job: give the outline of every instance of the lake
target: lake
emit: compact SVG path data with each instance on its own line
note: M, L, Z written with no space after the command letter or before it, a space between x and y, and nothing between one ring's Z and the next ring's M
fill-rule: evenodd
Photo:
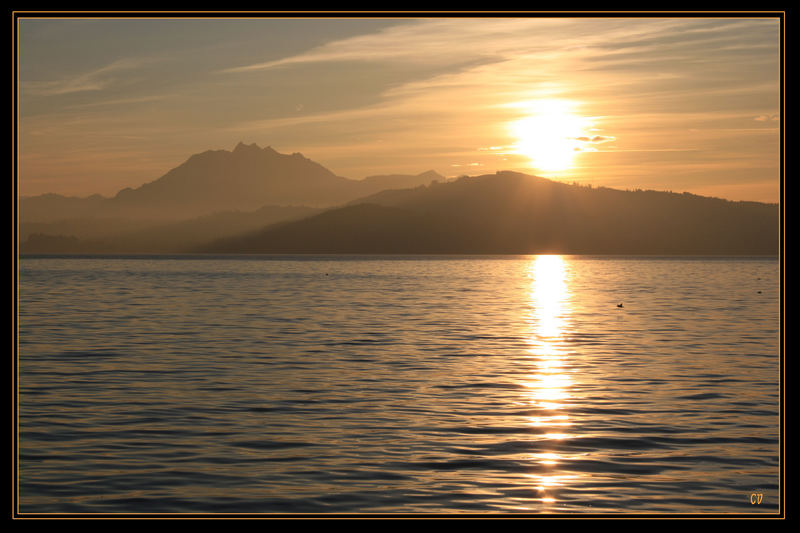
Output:
M780 449L780 262L775 258L528 256L208 256L30 257L19 259L18 363L19 507L21 513L141 513L574 514L779 513Z

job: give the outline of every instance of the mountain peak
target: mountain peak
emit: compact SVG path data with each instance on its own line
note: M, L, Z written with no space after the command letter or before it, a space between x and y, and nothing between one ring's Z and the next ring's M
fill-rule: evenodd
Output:
M434 179L439 180L443 180L445 176L443 176L434 170L428 170L417 175L422 178L427 178L432 180Z
M238 153L250 151L256 151L261 150L259 146L255 143L249 145L245 145L241 140L236 146L233 151L234 153Z

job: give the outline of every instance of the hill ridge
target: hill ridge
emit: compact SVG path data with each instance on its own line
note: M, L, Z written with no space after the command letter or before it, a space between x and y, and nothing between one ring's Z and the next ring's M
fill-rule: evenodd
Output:
M249 236L219 241L197 249L201 252L258 253L429 253L526 254L549 253L588 254L778 255L778 205L752 202L744 203L696 195L659 191L627 191L568 184L515 172L498 172L410 189L385 191L350 202L346 205L302 220L269 227Z

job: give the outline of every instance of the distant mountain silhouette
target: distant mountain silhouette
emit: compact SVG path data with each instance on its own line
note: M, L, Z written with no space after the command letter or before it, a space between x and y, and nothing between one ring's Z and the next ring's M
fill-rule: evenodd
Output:
M279 153L270 147L260 148L255 144L247 145L240 142L233 151L211 150L195 155L160 178L136 188L125 188L111 198L95 195L88 198L75 198L52 194L22 198L20 210L22 223L35 222L42 223L78 218L130 218L156 220L177 220L230 210L251 211L266 205L330 207L389 188L406 188L428 183L443 177L431 171L414 176L398 175L376 176L358 180L341 177L299 153L288 155Z
M84 243L74 236L56 235L37 233L32 233L21 247L22 253L29 253L34 254L38 253L57 254L72 254L91 253L90 248Z
M24 226L21 235L21 252L29 253L180 253L189 251L209 241L253 231L278 222L299 219L318 213L321 209L306 207L266 206L251 212L229 211L176 222L155 222L151 220L121 219L96 219L86 218L48 223L30 223Z
M625 191L565 184L514 172L500 172L405 190L385 191L305 219L276 225L247 235L220 240L194 250L200 252L248 253L407 253L524 254L552 253L573 254L683 254L778 255L778 205L752 202L735 202L683 193L648 191Z
M98 195L94 195L84 198L64 196L52 193L37 196L21 198L19 204L19 217L22 224L29 222L51 222L94 215L104 216L107 212L108 198Z
M564 184L512 171L448 181L432 171L416 175L384 175L355 180L341 177L299 154L283 155L272 149L239 143L233 151L219 150L198 153L157 180L134 189L126 188L113 197L71 198L53 194L21 199L20 241L22 253L169 253L194 252L271 253L485 253L648 254L778 254L778 205L752 202L735 202L687 194L652 191L624 191Z
M434 171L431 170L417 175L409 175L397 174L369 176L360 181L359 188L363 190L363 194L369 195L380 191L412 188L421 185L427 185L433 182L444 180L444 177Z

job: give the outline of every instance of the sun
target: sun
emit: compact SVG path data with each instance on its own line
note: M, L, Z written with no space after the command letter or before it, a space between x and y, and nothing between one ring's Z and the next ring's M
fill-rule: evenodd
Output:
M525 102L526 116L510 124L511 131L517 142L514 146L514 152L528 157L534 167L541 171L554 172L563 171L572 167L576 155L583 150L587 136L586 132L591 128L590 120L575 113L576 104L566 100L547 99Z

